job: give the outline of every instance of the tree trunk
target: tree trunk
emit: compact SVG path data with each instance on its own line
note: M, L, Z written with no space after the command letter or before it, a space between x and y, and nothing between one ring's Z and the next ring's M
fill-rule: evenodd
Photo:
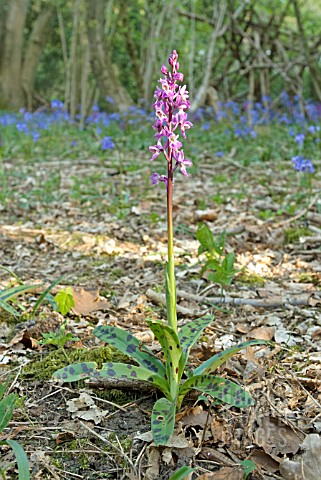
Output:
M105 14L105 0L95 0L95 2L87 0L87 27L92 70L102 97L109 96L113 98L117 107L120 111L124 111L132 104L132 100L119 80L116 69L111 60L110 50L106 45L104 32Z
M6 5L5 1L3 5L7 7L8 11L5 19L2 39L3 43L1 48L0 77L0 102L2 107L16 108L22 106L23 94L21 86L21 77L24 28L28 5L28 0L11 0Z
M48 9L42 10L35 22L28 43L24 59L21 77L21 86L27 98L27 102L28 110L32 110L32 98L37 68L40 58L48 33L48 24L54 11L50 8Z

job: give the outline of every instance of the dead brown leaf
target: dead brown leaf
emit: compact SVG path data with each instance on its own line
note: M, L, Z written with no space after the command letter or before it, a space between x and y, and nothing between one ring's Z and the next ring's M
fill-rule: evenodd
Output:
M198 477L197 476L197 480L242 480L243 478L243 473L242 469L230 467L223 467L223 468L218 471L219 472L209 473L203 474Z
M311 434L306 437L301 446L301 448L305 451L302 457L299 461L292 461L287 459L282 462L280 466L280 471L284 480L316 480L321 478L321 439L319 435L315 434Z
M279 462L273 458L267 453L261 450L255 449L254 449L251 454L250 460L251 459L258 467L262 467L265 470L270 473L272 473L276 472L279 468Z
M254 329L247 333L247 337L255 339L259 339L271 341L274 336L275 332L275 327L257 327L259 328L254 328Z
M76 314L85 316L90 314L95 311L101 310L105 310L111 308L110 303L104 300L101 300L99 294L99 289L95 290L86 290L83 288L73 287L73 296L75 304L72 310Z
M303 438L302 434L295 431L279 418L266 416L258 420L260 427L255 432L255 436L256 444L262 447L266 453L276 455L280 454L295 453L298 451Z

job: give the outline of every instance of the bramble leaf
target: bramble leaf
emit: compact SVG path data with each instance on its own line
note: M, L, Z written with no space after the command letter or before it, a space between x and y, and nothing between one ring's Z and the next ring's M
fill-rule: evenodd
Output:
M211 396L218 399L220 402L224 402L239 408L245 408L254 404L254 400L248 392L238 385L227 379L210 375L195 375L186 380L180 387L178 401L178 405L180 405L185 395L192 389L198 390Z
M207 360L194 370L193 375L205 374L209 374L215 371L220 365L224 363L235 354L241 350L247 348L248 346L261 345L266 345L268 342L265 340L258 340L250 340L242 343L220 352Z
M65 382L71 382L81 380L81 379L92 378L103 380L107 378L139 380L148 382L163 392L167 396L169 396L169 392L167 383L164 378L154 374L145 368L133 365L113 362L103 363L101 370L97 369L97 362L83 362L80 363L69 365L58 370L53 374L53 379Z
M170 401L165 398L160 398L154 405L152 413L151 423L151 427L154 441L156 445L166 445L169 441L172 435L174 430L176 409L176 401Z
M141 344L141 342L132 335L126 331L114 326L104 325L94 328L93 334L101 340L113 346L123 353L135 359L140 365L161 376L165 378L166 371L162 362L156 357L153 354L146 346Z

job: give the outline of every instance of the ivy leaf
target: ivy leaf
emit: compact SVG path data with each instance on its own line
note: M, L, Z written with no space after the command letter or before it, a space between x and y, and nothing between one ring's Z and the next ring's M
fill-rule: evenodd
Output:
M211 396L212 397L217 399L221 402L227 403L238 408L245 408L254 404L254 400L248 392L238 385L227 379L210 375L194 375L185 381L180 387L178 400L178 404L180 405L185 395L192 389L198 390Z
M174 430L176 409L176 401L170 401L165 398L160 398L154 405L152 413L151 426L154 441L156 446L161 445L167 445L172 435Z
M260 345L266 345L268 342L264 340L250 340L237 345L225 350L218 353L207 360L194 370L193 375L205 374L209 374L215 371L220 365L224 363L235 354L241 350L249 346Z
M126 331L114 326L104 325L94 328L93 334L101 340L113 346L123 353L133 358L142 366L148 369L153 373L157 374L165 379L166 371L164 365L158 358L154 356L152 352L137 339L132 335Z

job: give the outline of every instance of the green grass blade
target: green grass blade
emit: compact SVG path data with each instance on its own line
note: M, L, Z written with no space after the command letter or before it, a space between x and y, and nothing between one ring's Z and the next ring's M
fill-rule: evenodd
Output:
M242 343L220 352L207 360L194 370L194 375L205 374L209 374L215 371L220 365L224 363L230 358L241 350L249 346L262 345L266 345L268 342L265 340L251 340Z
M152 413L151 426L154 441L156 446L161 445L167 445L172 435L174 430L176 409L176 402L169 401L165 398L160 398L154 405Z
M0 404L0 432L2 432L12 417L16 401L16 395L12 393L7 396L1 399Z
M0 297L0 308L1 308L14 316L19 317L20 315L20 313L11 306L1 299L1 295Z
M186 477L188 475L196 470L196 469L185 465L183 466L174 472L174 474L168 479L171 480L184 480Z
M53 375L53 379L56 380L66 382L72 382L88 378L91 378L103 380L107 378L139 380L147 382L162 391L164 395L169 396L169 391L167 383L165 379L159 376L154 374L149 370L145 368L128 364L112 362L104 363L102 368L98 371L96 362L83 362L66 366L56 371Z
M196 375L186 380L181 386L179 393L179 404L181 403L185 395L192 389L198 390L211 396L217 399L221 402L224 402L239 408L245 408L254 404L254 400L248 392L238 385L227 379L210 375Z
M37 301L33 309L31 314L32 318L34 317L35 313L45 298L48 293L63 279L63 276L60 277L49 285L40 296Z
M20 280L20 278L12 271L6 267L5 267L2 265L0 265L0 270L2 270L8 273L15 278L15 279L19 284L23 284L22 280Z
M21 480L30 480L29 465L28 459L26 454L23 448L19 443L14 440L6 440L6 443L11 447L14 452L17 461L18 469L18 479Z
M132 335L126 331L114 326L102 325L95 328L93 332L94 335L101 340L113 346L123 353L133 358L143 367L147 368L153 373L157 374L165 378L166 371L162 362L156 357L155 357L151 351Z

